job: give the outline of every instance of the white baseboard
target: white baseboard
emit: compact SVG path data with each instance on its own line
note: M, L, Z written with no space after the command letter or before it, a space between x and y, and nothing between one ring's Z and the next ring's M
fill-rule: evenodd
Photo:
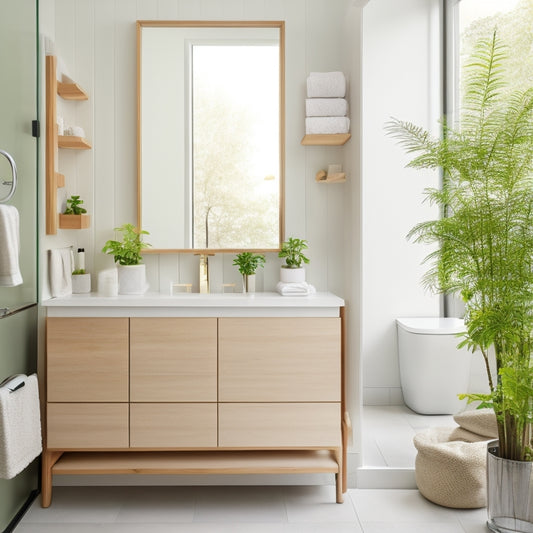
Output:
M361 467L357 469L355 482L357 488L366 489L416 489L415 473L413 468L399 468L377 467Z

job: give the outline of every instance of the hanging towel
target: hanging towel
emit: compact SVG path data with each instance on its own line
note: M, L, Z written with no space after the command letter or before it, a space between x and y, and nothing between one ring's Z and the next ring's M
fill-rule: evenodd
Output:
M0 286L16 286L22 284L23 282L19 267L20 236L19 235L19 215L18 211L14 206L8 205L0 205Z
M306 116L310 117L319 116L325 117L340 116L346 116L348 108L346 99L342 98L306 98Z
M38 385L37 375L33 374L29 376L19 375L0 387L0 478L11 479L27 467L42 451L41 428ZM15 380L19 385L10 386Z
M52 297L62 297L72 294L72 259L71 248L65 248L61 249L53 249L49 250L49 274L50 288Z
M349 133L350 125L350 119L346 117L308 117L305 119L306 129L306 134L338 134Z
M311 285L306 282L283 282L279 281L276 287L277 292L284 296L304 296L316 293L315 287Z
M346 91L346 80L344 74L341 72L311 72L309 77L307 79L307 96L310 98L329 98L333 97L344 98Z

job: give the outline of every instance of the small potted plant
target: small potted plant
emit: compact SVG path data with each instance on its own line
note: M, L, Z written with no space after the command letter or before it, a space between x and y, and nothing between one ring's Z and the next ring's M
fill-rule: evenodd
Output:
M255 292L255 273L258 267L263 267L265 262L265 256L261 254L256 254L252 252L242 252L237 255L233 262L233 266L238 266L239 271L243 276L243 292L247 292L251 293Z
M137 229L133 224L127 223L115 229L123 234L122 241L112 240L108 240L102 249L102 253L113 255L114 260L118 267L118 272L119 294L143 294L147 289L145 265L142 262L142 258L141 251L151 245L142 241L142 235L149 235L147 231Z
M284 283L300 283L305 281L305 268L301 265L310 263L309 257L308 259L302 252L308 248L308 244L307 240L290 237L287 241L283 242L278 257L285 258L285 265L282 265L280 271L280 281Z
M63 213L59 215L59 227L63 229L83 229L89 227L90 219L86 209L82 205L84 202L79 195L72 195L66 202L66 207Z

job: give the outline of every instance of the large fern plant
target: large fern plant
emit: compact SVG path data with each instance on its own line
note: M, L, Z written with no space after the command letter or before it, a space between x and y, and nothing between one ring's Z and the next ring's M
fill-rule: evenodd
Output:
M432 138L427 131L407 122L392 120L386 128L414 158L408 166L443 170L443 186L425 190L427 198L442 209L442 218L417 224L410 232L410 237L420 243L438 243L437 249L426 258L430 266L423 281L434 291L460 295L465 303L466 335L461 344L480 351L485 359L490 393L465 395L470 401L481 400L482 405L492 405L497 417L501 457L523 461L532 459L533 381L532 355L533 339L533 87L525 91L505 92L505 49L494 34L492 39L480 41L464 70L465 84L459 128L444 124L442 139ZM495 369L489 365L489 352L495 353Z

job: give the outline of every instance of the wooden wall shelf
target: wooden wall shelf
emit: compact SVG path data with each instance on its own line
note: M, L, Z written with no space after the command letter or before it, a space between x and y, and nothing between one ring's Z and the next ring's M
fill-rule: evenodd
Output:
M75 215L59 214L59 228L64 229L84 229L90 227L90 216L86 214Z
M46 83L45 87L46 97L46 161L45 165L46 171L46 235L56 234L58 227L66 229L74 229L73 223L59 220L65 215L58 216L57 195L57 189L65 186L65 176L57 171L58 148L81 149L91 149L90 143L84 138L72 136L58 136L57 125L57 95L67 100L79 101L89 99L87 94L77 83L63 83L57 81L57 58L53 56L46 56ZM75 224L84 224L79 227L88 227L89 216L83 221Z
M57 82L57 94L64 99L69 100L88 100L88 95L78 84L74 83L67 83Z
M305 135L302 140L300 144L307 146L313 145L336 146L344 145L351 137L351 134L347 133L348 134L315 134Z
M77 149L91 149L91 145L85 138L74 136L58 136L58 148Z

